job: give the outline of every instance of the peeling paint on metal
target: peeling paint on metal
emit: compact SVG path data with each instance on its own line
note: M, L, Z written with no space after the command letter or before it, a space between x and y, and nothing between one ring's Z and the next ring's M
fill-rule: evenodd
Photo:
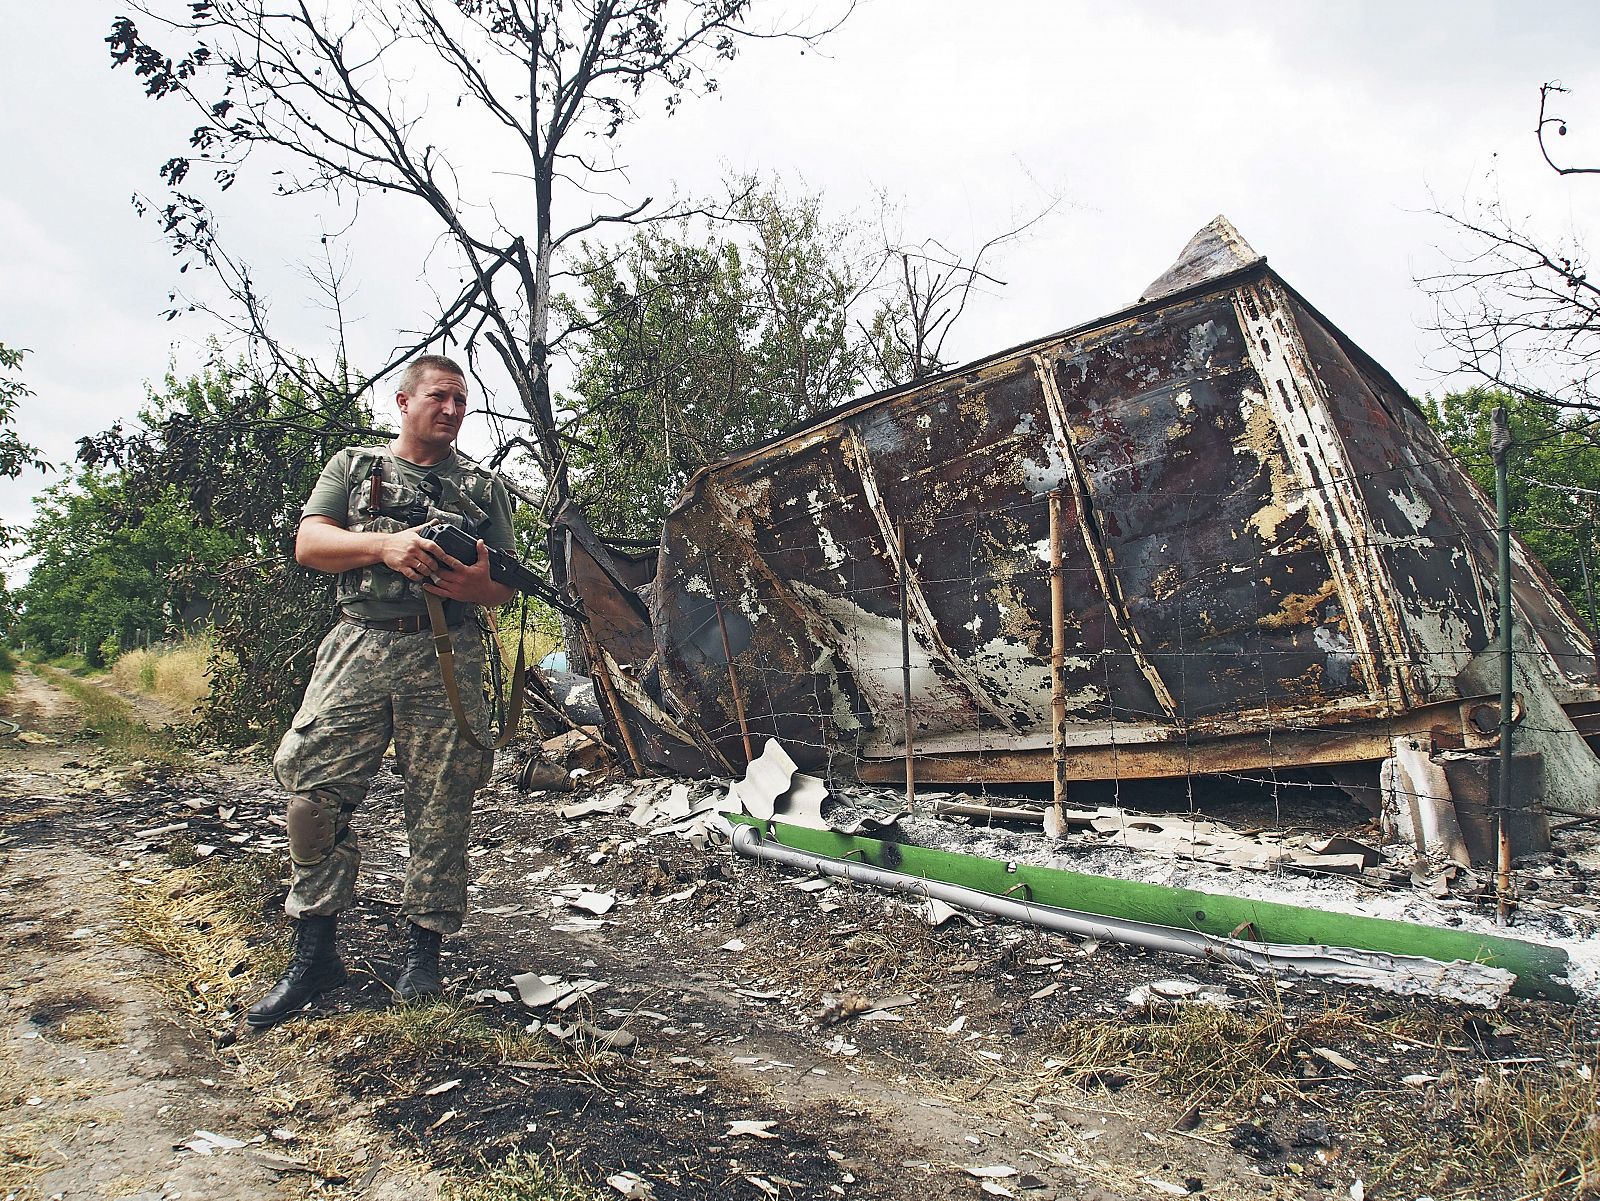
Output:
M710 598L714 583L739 631L731 650L755 733L784 738L803 768L855 761L863 774L903 743L900 593L912 658L911 708L918 754L941 757L954 779L1050 778L1048 495L1059 490L1069 527L1065 541L1067 739L1077 771L1249 770L1366 756L1398 727L1470 739L1455 708L1428 709L1460 695L1453 675L1486 645L1492 552L1482 503L1398 388L1259 262L1231 276L824 416L809 427L705 469L668 520L650 601L660 688L726 757L742 754ZM1518 548L1516 596L1552 678L1587 683L1589 644L1574 613Z

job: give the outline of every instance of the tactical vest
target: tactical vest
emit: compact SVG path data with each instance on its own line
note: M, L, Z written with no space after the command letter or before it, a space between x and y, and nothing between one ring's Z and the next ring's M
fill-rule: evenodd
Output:
M357 531L392 532L442 520L480 538L491 522L493 474L457 453L451 471L426 472L419 485L408 484L406 471L387 448L350 448L347 528ZM340 605L356 601L415 602L420 610L425 598L420 586L380 563L340 574L337 600Z

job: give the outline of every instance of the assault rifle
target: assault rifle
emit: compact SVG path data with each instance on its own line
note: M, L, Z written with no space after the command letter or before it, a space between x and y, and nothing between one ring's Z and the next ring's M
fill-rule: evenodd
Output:
M581 619L584 613L578 606L562 597L545 579L525 566L511 554L494 547L487 547L491 579L530 595L567 614ZM442 551L464 564L472 566L478 559L477 539L456 526L445 522L436 522L418 531L421 536L435 543Z

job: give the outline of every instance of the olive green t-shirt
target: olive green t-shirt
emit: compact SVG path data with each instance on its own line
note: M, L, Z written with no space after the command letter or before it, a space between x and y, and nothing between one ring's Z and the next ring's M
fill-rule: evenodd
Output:
M346 450L336 454L324 468L300 516L326 516L344 528L349 525L352 453ZM514 554L516 549L509 495L499 477L494 476L488 509L490 524L480 535L488 545ZM409 582L405 598L396 602L373 599L346 602L341 608L356 616L376 621L426 612L425 595L419 587ZM387 460L399 465L402 479L387 481L415 490L429 474L442 479L467 474L454 450L441 462L427 466L416 465L391 454ZM394 576L386 566L378 564L375 571Z

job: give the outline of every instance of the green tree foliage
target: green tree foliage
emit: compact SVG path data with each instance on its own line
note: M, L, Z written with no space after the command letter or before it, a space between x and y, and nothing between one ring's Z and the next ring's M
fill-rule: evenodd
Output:
M117 462L135 504L171 493L196 525L223 537L232 551L215 564L189 563L204 579L193 580L177 567L170 582L176 590L205 591L216 647L207 720L217 735L249 741L286 724L303 690L319 640L333 620L332 577L300 568L292 558L300 509L324 463L345 444L386 442L389 433L372 429L369 406L355 397L362 389L337 366L339 385L317 396L297 381L311 376L303 369L268 382L252 377L245 365L218 362L186 380L169 373L161 390L150 396L137 431L115 429L80 444L80 459Z
M877 359L871 338L893 319L873 297L872 259L852 254L856 233L848 224L825 221L818 196L786 197L775 185L759 188L744 180L732 223L711 233L687 224L639 229L619 254L591 247L578 273L585 286L579 298L562 302L569 321L586 331L575 356L574 395L562 398L572 417L574 491L598 529L610 535L655 540L662 519L695 469L807 419L855 395L870 381Z
M42 457L39 448L23 441L14 430L17 412L22 400L34 394L19 378L11 378L9 373L19 371L25 352L0 343L0 478L16 478L30 468L47 470L50 466ZM0 522L0 550L16 542L16 534Z
M23 540L38 562L20 597L20 634L50 654L80 648L96 665L132 642L209 622L215 635L208 720L217 734L248 741L286 722L303 688L317 643L332 621L331 578L296 566L292 553L300 508L325 461L346 444L383 442L389 435L371 428L368 406L350 398L360 386L341 385L332 396L311 396L289 376L272 383L252 378L244 365L218 361L188 379L170 373L146 401L135 427L120 426L79 442L80 476L48 492Z
M197 526L177 489L166 488L135 503L120 472L85 467L76 478L56 484L37 501L35 521L23 531L22 541L35 561L28 580L15 594L19 607L16 632L31 647L49 656L81 651L91 665L102 666L121 651L180 626L184 612L203 598L178 581L200 579L235 550L231 539L217 531Z
M1538 557L1581 612L1586 610L1583 561L1587 556L1592 573L1596 517L1600 510L1600 449L1592 417L1550 405L1544 399L1484 387L1446 395L1434 416L1442 439L1491 499L1495 490L1494 468L1490 453L1491 414L1498 404L1507 408L1513 442L1508 461L1508 502L1512 526L1520 539Z

